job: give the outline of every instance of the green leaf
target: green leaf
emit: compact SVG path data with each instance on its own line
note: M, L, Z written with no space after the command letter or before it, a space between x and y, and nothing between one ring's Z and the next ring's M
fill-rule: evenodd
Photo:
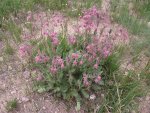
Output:
M81 107L81 105L80 101L77 101L76 111L79 111Z
M89 94L84 90L81 90L82 95L86 98L89 98Z
M42 93L46 91L46 88L42 87L39 87L38 89L38 93Z

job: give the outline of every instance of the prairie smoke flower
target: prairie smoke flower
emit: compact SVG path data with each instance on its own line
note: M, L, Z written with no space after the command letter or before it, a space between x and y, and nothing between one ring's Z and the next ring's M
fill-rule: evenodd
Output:
M75 66L77 66L77 61L75 59L73 62L74 67Z
M28 44L24 44L20 46L18 51L19 57L23 58L29 56L31 53L31 46L27 45Z
M56 32L52 32L50 35L50 39L51 37L52 39L57 37L57 33Z
M103 49L103 54L104 58L108 57L110 55L110 51L107 49Z
M82 65L83 63L82 59L79 63L79 65Z
M89 44L86 48L87 52L91 54L94 54L96 52L96 48L94 44L92 43L93 44Z
M72 53L72 58L74 59L78 59L79 58L79 54L75 53Z
M64 60L59 56L55 56L57 57L54 57L52 61L52 65L53 67L62 68L63 70L64 66Z
M59 43L59 41L57 37L57 33L53 32L50 34L50 37L53 45L56 45L56 47Z
M101 81L101 76L99 75L95 78L94 82L95 80L95 83L99 83L97 82Z
M106 12L102 11L99 13L100 20L101 22L105 27L110 25L111 24L111 20L110 17Z
M52 74L56 74L58 70L57 69L56 67L52 67L51 66L50 71Z
M98 69L98 64L96 64L98 63L94 64L94 68L97 69Z
M35 57L35 62L38 63L45 63L49 61L49 57L43 54L40 54Z
M42 75L38 75L36 79L38 81L39 81L43 80L43 76Z
M52 40L52 44L56 46L60 43L59 42L58 38L53 38Z
M76 37L72 36L71 36L68 38L69 44L73 44L73 46L76 42Z
M89 57L88 60L90 63L94 60L93 59L92 57Z
M84 73L83 76L83 83L85 87L86 85L86 87L90 85L89 83L87 74Z

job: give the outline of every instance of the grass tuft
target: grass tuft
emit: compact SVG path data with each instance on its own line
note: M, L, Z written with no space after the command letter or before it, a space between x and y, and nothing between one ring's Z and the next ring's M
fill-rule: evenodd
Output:
M17 101L18 100L15 99L8 101L6 105L6 110L9 112L15 110L17 107L18 106Z

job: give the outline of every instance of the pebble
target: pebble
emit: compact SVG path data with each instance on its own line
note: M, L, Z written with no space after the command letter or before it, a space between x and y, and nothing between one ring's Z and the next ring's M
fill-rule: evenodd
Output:
M0 62L3 62L3 57L0 57Z
M23 74L23 75L27 80L30 76L30 72L28 71L24 71Z
M149 101L150 99L150 97L148 95L146 98L146 101Z
M41 108L44 110L47 108L44 106Z
M11 90L11 94L16 94L16 90L12 91Z
M12 70L12 67L10 66L8 66L8 70Z
M150 22L147 23L149 24L147 24L150 29Z
M93 95L90 95L90 100L95 100L96 99L96 95L95 94L91 94Z
M26 97L22 97L21 101L22 99L22 102L28 102L29 100L30 99Z

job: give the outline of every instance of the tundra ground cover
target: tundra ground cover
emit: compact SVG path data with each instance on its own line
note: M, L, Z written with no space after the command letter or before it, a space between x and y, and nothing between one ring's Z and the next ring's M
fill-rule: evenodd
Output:
M132 49L128 45L131 38L129 38L129 33L136 35L140 32L146 36L148 36L145 31L147 27L143 30L135 29L136 24L138 29L143 24L139 24L139 21L133 22L133 19L128 19L124 22L125 18L118 20L123 25L113 25L112 18L109 13L102 10L96 6L94 6L94 2L99 3L96 1L92 2L89 0L86 5L84 3L80 5L80 2L76 2L75 4L71 4L71 9L75 9L75 13L77 10L77 15L72 19L65 15L73 16L68 13L72 10L66 10L66 1L61 1L59 2L46 0L48 1L38 1L42 6L51 8L50 3L56 4L57 7L51 7L58 9L55 11L50 12L46 11L29 11L26 13L26 17L20 25L16 24L14 19L10 20L4 20L8 22L3 24L2 29L8 29L11 33L18 49L13 50L9 44L10 40L4 37L1 39L6 41L6 54L10 54L17 53L22 62L26 63L25 66L32 71L39 71L41 74L32 73L32 78L35 83L34 91L35 90L40 93L47 92L65 100L70 103L75 100L76 106L76 110L83 109L88 106L90 108L84 112L97 112L101 113L108 112L120 113L127 112L138 109L136 105L138 105L137 98L141 96L147 92L147 88L149 77L149 62L143 70L137 73L133 70L127 69L120 69L121 58L128 54L126 50ZM124 15L129 13L122 13L122 12L127 10L118 10L121 12L122 16L115 16L116 18L125 17L131 17ZM146 81L146 85L142 84ZM60 13L58 10L59 7Z

